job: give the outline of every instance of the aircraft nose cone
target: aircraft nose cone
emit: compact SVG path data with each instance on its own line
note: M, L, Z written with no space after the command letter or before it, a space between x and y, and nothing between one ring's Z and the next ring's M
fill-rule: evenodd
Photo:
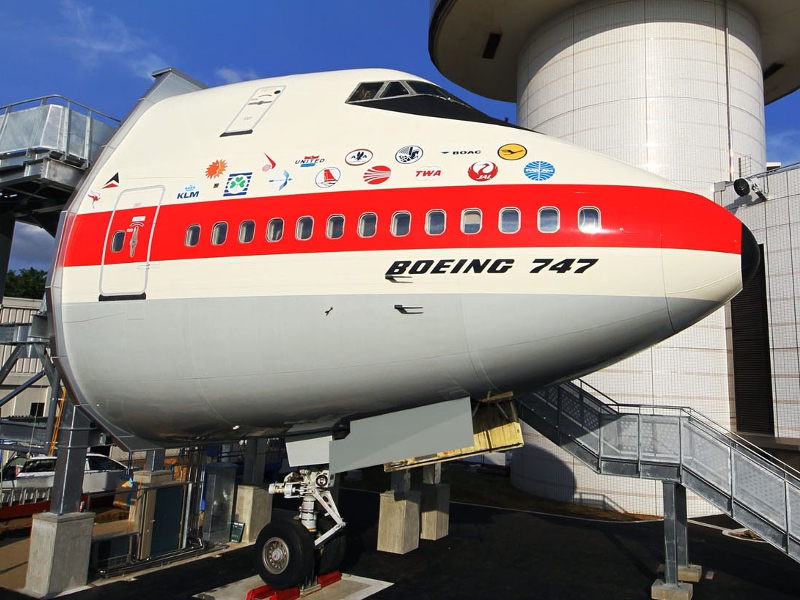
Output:
M743 288L751 280L758 268L761 259L759 246L751 231L742 223L741 269L742 282Z

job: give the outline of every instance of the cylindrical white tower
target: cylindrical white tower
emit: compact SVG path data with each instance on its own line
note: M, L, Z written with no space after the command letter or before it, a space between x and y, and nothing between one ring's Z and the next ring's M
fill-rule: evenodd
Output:
M794 90L800 82L800 44L794 44L786 10L800 18L800 9L780 0L514 0L486 2L478 0L440 0L433 4L429 41L430 56L443 74L469 90L497 99L517 101L518 124L579 144L654 172L711 198L714 183L765 170L764 104ZM694 327L647 351L586 378L591 384L622 403L690 406L734 430L725 312L719 311ZM526 446L513 458L512 483L535 494L650 514L662 513L660 482L600 476L526 426ZM689 514L708 513L711 508L693 497Z

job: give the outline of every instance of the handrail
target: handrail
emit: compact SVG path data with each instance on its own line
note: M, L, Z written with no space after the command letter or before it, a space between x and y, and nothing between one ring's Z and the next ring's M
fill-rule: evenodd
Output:
M90 115L97 115L109 120L117 125L121 124L121 120L95 109L59 94L52 94L20 101L0 106L0 110L5 114L11 113L15 108L28 104L38 103L35 105L42 106L51 104L62 105L51 101L56 100L63 101L66 108L78 107L82 108Z
M780 460L734 432L730 431L691 407L668 405L645 405L622 403L615 402L586 382L579 380L581 386L571 383L581 390L584 385L597 393L604 398L608 398L613 408L617 409L621 414L631 414L623 412L627 409L636 414L650 414L654 416L671 416L667 413L677 413L691 419L698 424L720 435L728 441L733 442L752 452L760 458L771 464L780 468L788 474L800 479L800 471ZM607 409L609 405L590 395L585 397Z

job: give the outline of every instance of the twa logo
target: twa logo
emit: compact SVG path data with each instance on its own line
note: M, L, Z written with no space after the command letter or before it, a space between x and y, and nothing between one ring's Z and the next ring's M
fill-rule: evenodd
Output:
M487 181L492 179L498 174L498 168L496 164L489 161L477 162L469 167L468 172L469 177L475 181Z
M427 167L425 168L421 168L416 170L415 175L415 179L424 181L441 178L442 170L438 167Z
M388 180L391 175L391 169L386 166L379 165L368 169L363 176L365 182L371 185L377 185L383 183Z

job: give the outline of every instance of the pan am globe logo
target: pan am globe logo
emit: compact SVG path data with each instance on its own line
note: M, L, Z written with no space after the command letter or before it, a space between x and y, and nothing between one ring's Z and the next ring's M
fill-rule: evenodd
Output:
M533 161L524 166L524 174L530 179L534 181L544 181L549 179L555 174L555 168L551 163L544 161Z

